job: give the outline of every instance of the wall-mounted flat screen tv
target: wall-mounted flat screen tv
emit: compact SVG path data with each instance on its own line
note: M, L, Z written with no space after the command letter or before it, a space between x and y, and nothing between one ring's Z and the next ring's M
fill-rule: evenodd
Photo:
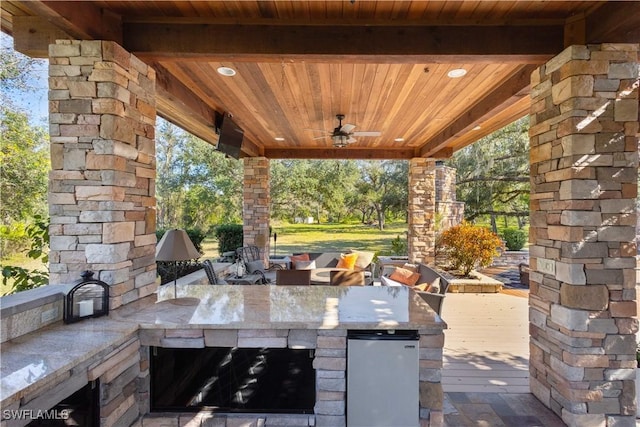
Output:
M229 115L225 114L217 118L218 123L216 127L219 136L218 143L216 147L217 150L233 158L238 159L240 158L244 132L233 120Z

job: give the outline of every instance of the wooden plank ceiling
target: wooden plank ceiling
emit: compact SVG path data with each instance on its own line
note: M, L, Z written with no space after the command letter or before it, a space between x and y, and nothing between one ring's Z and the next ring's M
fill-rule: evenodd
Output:
M445 157L527 113L530 72L570 44L592 42L640 42L640 2L546 1L349 1L98 1L92 2L2 1L2 30L13 35L17 49L33 56L46 56L47 43L66 34L72 38L114 40L158 70L158 114L215 145L217 138L213 126L215 113L230 113L245 133L244 155L277 158L378 158ZM356 125L355 131L379 131L381 136L360 136L345 148L334 148L329 133L338 125L336 114L345 114L344 122ZM230 78L215 71L221 66L233 68L237 74ZM467 74L459 78L447 77L447 72L463 68Z

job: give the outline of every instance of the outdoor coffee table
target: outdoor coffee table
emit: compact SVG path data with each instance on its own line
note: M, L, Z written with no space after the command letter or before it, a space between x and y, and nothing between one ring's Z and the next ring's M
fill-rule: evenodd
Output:
M310 280L312 285L330 285L330 275L331 271L349 271L349 269L340 268L332 267L327 267L325 268L317 268L311 270L311 275Z

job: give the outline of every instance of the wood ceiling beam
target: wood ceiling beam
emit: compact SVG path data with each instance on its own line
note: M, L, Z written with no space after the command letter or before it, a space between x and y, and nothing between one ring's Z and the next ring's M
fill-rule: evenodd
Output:
M563 25L487 26L371 26L362 25L340 26L205 24L186 24L124 23L124 47L139 57L152 57L163 60L183 59L248 61L263 62L297 61L314 62L365 62L412 63L421 62L490 63L495 62L542 63L563 49Z
M587 43L636 43L640 42L640 1L611 1L592 11L586 18L586 39Z
M538 67L534 65L527 65L522 67L501 85L486 96L474 105L462 115L450 123L448 127L425 143L420 150L420 156L425 157L432 157L438 152L448 146L453 146L456 144L452 140L469 131L479 122L492 115L494 110L498 108L501 110L516 103L524 96L528 95L528 87L530 84L530 75Z
M156 94L159 113L162 117L184 129L189 129L191 133L208 142L215 145L218 139L214 126L215 122L215 110L212 109L197 96L186 86L179 81L163 67L159 64L155 63L150 65L156 72Z
M205 103L185 85L173 76L167 69L157 63L149 65L156 70L156 93L158 114L165 119L186 130L205 141L215 146L218 140L218 135L215 130L215 110ZM246 138L243 144L243 151L246 155L253 156L261 155L261 148Z
M364 149L356 148L304 149L292 149L266 148L264 151L264 156L270 159L362 159L360 160L410 159L416 157L414 149L398 149L394 150L386 149Z
M48 45L55 44L55 40L62 39L66 39L71 38L67 33L50 22L40 17L34 16L15 16L13 19L13 33L14 49L23 54L33 58L48 58Z
M109 10L100 8L89 2L65 1L26 1L22 3L29 9L65 32L71 37L82 40L96 39L114 41L122 45L122 20L121 16Z

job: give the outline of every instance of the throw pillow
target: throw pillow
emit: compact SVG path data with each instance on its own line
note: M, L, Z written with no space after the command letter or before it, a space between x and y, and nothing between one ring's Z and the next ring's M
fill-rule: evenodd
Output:
M402 268L409 270L413 272L418 272L418 268L417 265L408 263L405 263Z
M420 274L411 271L400 267L396 267L394 271L389 277L390 279L409 286L414 286L420 278Z
M316 265L315 260L311 260L313 261L297 261L295 264L295 268L293 269L300 270L309 270L316 269Z
M354 253L350 254L341 254L340 259L337 264L336 268L342 268L346 269L353 270L355 266L357 258L358 258L358 254Z
M357 254L358 256L356 260L355 267L356 267L362 270L366 269L371 263L376 253L372 252L355 250L351 250L351 253Z
M254 261L248 262L246 264L246 268L247 272L252 273L256 271L259 271L264 272L265 268L264 263L262 260L258 260Z
M308 252L304 254L290 256L291 264L292 268L296 270L296 263L299 261L308 261L310 260Z
M438 277L431 283L423 283L415 285L414 288L415 289L432 293L439 293L440 291L440 278Z

